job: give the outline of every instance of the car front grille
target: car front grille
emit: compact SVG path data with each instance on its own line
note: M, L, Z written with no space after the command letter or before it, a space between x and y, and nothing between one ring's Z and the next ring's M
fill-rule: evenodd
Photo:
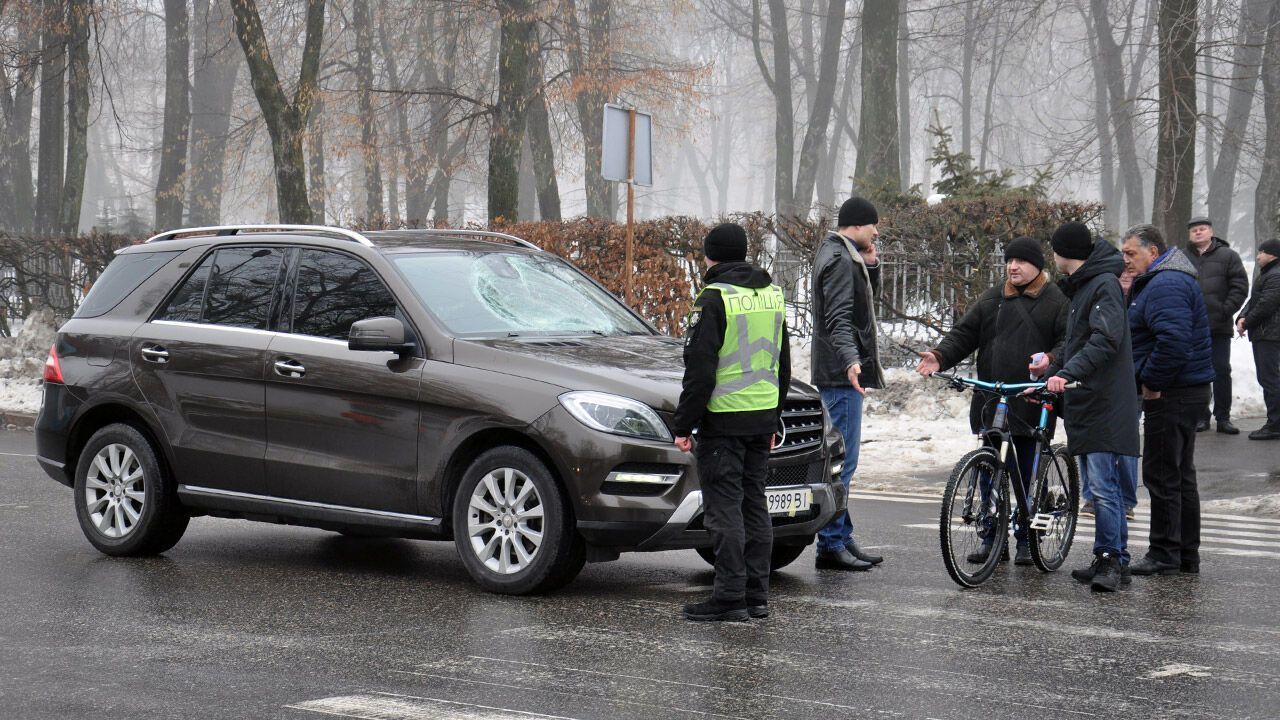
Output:
M770 467L766 479L766 486L771 487L818 484L824 482L823 472L825 464L823 460L812 463Z
M772 455L776 457L803 452L821 446L823 441L824 427L823 409L820 400L802 400L788 401L782 415L782 422L786 432L783 442L772 450Z

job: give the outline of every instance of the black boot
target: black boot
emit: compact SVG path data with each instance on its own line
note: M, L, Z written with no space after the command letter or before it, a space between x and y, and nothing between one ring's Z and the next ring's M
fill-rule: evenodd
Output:
M1220 433L1230 435L1238 435L1241 431L1228 419L1227 419L1217 421L1217 432Z
M1089 566L1082 568L1078 568L1071 571L1071 577L1079 582L1087 584L1091 582L1096 574L1099 562L1096 556L1094 560ZM1128 585L1133 581L1129 564L1122 564L1120 567L1120 581L1121 585Z
M870 563L872 565L879 565L884 559L882 556L870 554L863 551L855 541L851 541L844 546L854 557L864 562Z
M749 620L749 613L746 603L742 600L730 603L722 602L713 599L709 601L685 605L683 610L684 618L693 621L720 621L743 622Z
M1247 437L1252 440L1271 440L1280 438L1280 431L1268 425L1264 426L1250 433Z
M1092 591L1107 592L1114 592L1118 589L1121 582L1121 571L1119 559L1107 552L1103 552L1098 555L1095 573L1090 586Z
M1034 564L1030 552L1028 542L1021 542L1017 544L1016 549L1014 564L1018 566L1029 566Z
M966 558L967 562L974 564L982 564L986 562L992 549L992 543L984 542L977 551L969 554Z
M1206 431L1210 429L1210 423L1208 418L1204 418L1198 421L1195 429L1197 433Z
M819 550L816 554L815 565L816 569L828 569L848 571L864 571L869 570L873 567L871 563L860 560L852 555L845 546L835 551L825 551Z
M1165 575L1175 575L1180 573L1180 567L1176 565L1157 562L1148 556L1134 563L1131 563L1130 569L1133 574L1142 576Z

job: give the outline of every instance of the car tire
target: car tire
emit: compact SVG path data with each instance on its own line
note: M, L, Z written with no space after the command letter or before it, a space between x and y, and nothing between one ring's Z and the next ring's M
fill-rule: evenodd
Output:
M770 559L770 568L771 572L780 570L793 562L801 556L810 543L798 544L775 542L772 547ZM701 547L695 550L706 562L714 567L716 555L713 548Z
M576 577L585 563L585 542L576 529L571 510L563 493L547 468L535 455L521 448L507 446L487 451L478 457L466 471L454 497L452 515L455 543L466 570L481 587L494 593L520 595L548 592L566 584Z
M75 473L74 499L77 518L86 537L93 546L103 553L112 556L148 556L165 552L177 543L187 528L191 516L178 500L176 484L159 461L156 450L150 440L134 427L124 424L112 424L102 428L92 435L80 454Z

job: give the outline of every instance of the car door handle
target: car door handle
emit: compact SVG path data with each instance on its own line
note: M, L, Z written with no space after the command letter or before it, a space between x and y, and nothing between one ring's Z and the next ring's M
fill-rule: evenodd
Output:
M168 352L163 346L157 345L146 346L141 349L141 353L144 359L150 362L163 364L168 362L170 357Z
M300 378L304 376L306 371L304 366L296 361L288 358L283 358L274 363L275 372L279 375L292 378Z

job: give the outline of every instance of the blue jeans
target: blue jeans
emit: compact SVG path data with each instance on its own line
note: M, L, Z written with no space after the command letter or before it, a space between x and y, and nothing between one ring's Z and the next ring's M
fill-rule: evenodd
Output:
M1127 544L1128 531L1124 505L1126 464L1130 458L1114 453L1101 452L1079 455L1077 459L1082 477L1092 490L1095 516L1095 531L1094 554L1106 552L1119 557L1121 564L1127 565L1130 560Z
M819 388L822 401L835 427L843 436L845 448L841 480L847 496L852 476L858 464L863 408L863 395L850 387ZM818 532L817 550L821 552L837 551L852 541L853 525L847 507Z

